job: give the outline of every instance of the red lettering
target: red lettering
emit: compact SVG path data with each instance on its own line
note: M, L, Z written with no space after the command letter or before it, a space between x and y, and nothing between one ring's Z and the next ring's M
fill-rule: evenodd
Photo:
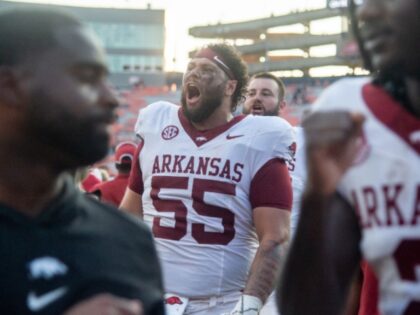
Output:
M371 187L367 187L362 190L366 207L367 211L367 222L366 227L370 227L374 225L375 223L379 226L381 226L381 223L376 213L378 205L377 202L377 198L374 189Z
M230 173L230 161L228 160L226 160L225 165L223 167L222 171L219 175L219 177L229 179L231 178Z
M232 180L236 182L240 182L242 178L242 171L244 167L244 165L239 163L236 163L234 166L234 170L235 176L232 177Z
M230 243L235 235L235 215L228 209L205 203L204 198L206 192L212 192L226 195L235 196L236 190L234 184L204 179L194 179L192 186L192 193L191 197L193 201L192 205L196 212L201 216L221 219L221 224L223 228L223 232L210 232L206 230L205 220L197 220L204 223L191 223L191 236L200 244L209 244L226 245ZM177 241L183 238L187 233L187 223L188 210L181 200L163 199L159 199L159 193L162 188L173 188L186 190L188 187L189 177L157 176L152 177L152 189L150 194L155 208L160 214L154 216L152 230L155 237ZM172 214L176 226L170 227L161 225L161 219L167 217Z
M402 279L408 282L409 285L417 285L420 279L417 278L416 270L420 265L420 255L418 255L420 247L420 239L406 239L402 240L394 254L395 261L401 278ZM411 300L404 311L403 315L418 315L420 311L420 302L417 299Z
M186 167L183 172L183 173L187 173L194 174L194 156L191 156Z
M288 160L286 161L288 165L288 168L289 172L293 172L295 168L295 166L296 158L291 159L293 160Z
M207 232L205 228L205 224L197 223L193 223L191 229L193 238L196 239L199 244L218 244L227 245L234 238L235 234L234 224L235 218L234 213L227 209L217 206L204 203L204 196L206 192L222 193L228 195L235 196L235 186L234 184L202 179L195 179L193 186L192 196L193 202L193 207L199 215L216 218L220 218L224 229L224 232Z
M213 170L209 172L210 177L211 176L215 176L219 173L220 169L218 164L222 161L221 160L220 158L212 158L210 162L210 166Z
M374 226L390 226L417 225L420 223L420 184L409 197L414 196L414 203L411 217L406 217L401 204L401 194L404 189L403 184L395 184L393 185L385 185L375 191L373 187L365 187L361 189L363 199L361 200L357 190L351 191L352 204L353 204L360 223L363 228L370 228ZM383 197L383 208L382 203L377 201Z
M199 175L203 174L203 175L207 174L208 165L210 160L210 158L206 157L205 158L201 157L199 157L199 163L197 171L198 176Z
M181 200L165 200L159 199L159 193L162 188L188 189L188 177L155 176L153 176L151 183L152 189L150 195L152 199L153 205L158 212L162 213L173 213L174 217L175 225L174 227L169 227L161 225L161 220L165 215L160 215L154 216L152 230L153 234L155 237L173 240L180 240L187 232L187 220L186 218L188 210Z
M182 167L181 163L186 157L187 156L183 156L175 155L175 159L174 164L172 170L172 172L181 173L182 171Z
M417 187L417 191L415 200L414 205L413 218L412 216L411 223L412 225L416 225L418 224L417 221L420 216L420 185L418 186Z
M220 158L212 158L203 156L199 157L182 155L175 155L165 154L160 156L155 156L152 169L152 174L161 173L178 173L217 176L222 178L229 179L236 182L240 182L243 176L244 164L238 163L232 164L231 160L223 160Z
M402 186L403 185L399 184L393 187L395 187L393 195L391 195L390 190L391 186L386 186L382 187L382 192L383 190L385 200L386 218L386 222L387 226L389 226L393 225L392 214L393 212L395 216L396 216L398 221L398 225L404 225L404 219L402 215L401 211L397 203L397 199L402 189Z
M171 155L165 155L167 154L163 155L162 162L162 173L166 172L169 173L170 171L170 165L171 159Z
M159 162L159 156L156 156L154 162L152 172L152 174L159 173L160 173Z

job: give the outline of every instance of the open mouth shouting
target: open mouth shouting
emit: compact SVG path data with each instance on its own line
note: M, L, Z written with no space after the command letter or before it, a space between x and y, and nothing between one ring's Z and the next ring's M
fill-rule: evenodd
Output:
M201 94L199 87L193 83L188 83L186 87L186 98L188 105L195 105L199 102Z
M256 115L264 115L265 111L265 109L262 105L261 103L254 103L251 108L251 114Z

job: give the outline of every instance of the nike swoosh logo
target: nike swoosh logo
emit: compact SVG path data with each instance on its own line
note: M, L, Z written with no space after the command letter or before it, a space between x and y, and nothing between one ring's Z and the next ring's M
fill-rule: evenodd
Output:
M245 135L229 135L229 133L226 137L227 140L235 139L236 138L242 137Z
M217 55L212 58L217 62L221 64L228 69L230 68L223 62L223 61L219 59Z
M67 287L61 287L49 292L39 296L36 295L32 292L29 293L27 299L27 305L30 310L36 312L44 308L58 299L64 295L67 291Z

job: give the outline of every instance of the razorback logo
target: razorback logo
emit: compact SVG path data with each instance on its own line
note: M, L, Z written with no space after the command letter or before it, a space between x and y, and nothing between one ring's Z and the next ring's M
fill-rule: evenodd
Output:
M165 127L162 132L161 135L164 140L169 140L174 138L179 134L179 130L178 127L174 126L175 125L172 125Z
M198 138L197 136L195 140L198 142L203 142L207 141L207 138L202 136L199 136Z
M179 297L175 296L173 296L166 298L165 303L166 304L173 305L177 304L182 305L183 303L181 299Z
M68 269L66 265L56 258L47 256L41 257L33 260L28 264L30 275L32 279L39 279L41 278L46 279L50 279L58 275L64 275L67 273Z

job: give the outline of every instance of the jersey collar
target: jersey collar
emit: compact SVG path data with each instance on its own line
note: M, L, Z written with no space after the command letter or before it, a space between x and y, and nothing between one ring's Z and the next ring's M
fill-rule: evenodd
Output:
M178 115L180 122L182 126L185 131L196 145L198 147L199 147L210 141L216 137L223 133L242 120L247 116L241 115L235 117L227 123L221 126L207 130L197 130L185 116L181 106L178 111Z
M368 107L375 117L396 134L419 154L420 154L420 119L411 114L382 88L379 86L370 83L363 86L362 93L364 99Z

